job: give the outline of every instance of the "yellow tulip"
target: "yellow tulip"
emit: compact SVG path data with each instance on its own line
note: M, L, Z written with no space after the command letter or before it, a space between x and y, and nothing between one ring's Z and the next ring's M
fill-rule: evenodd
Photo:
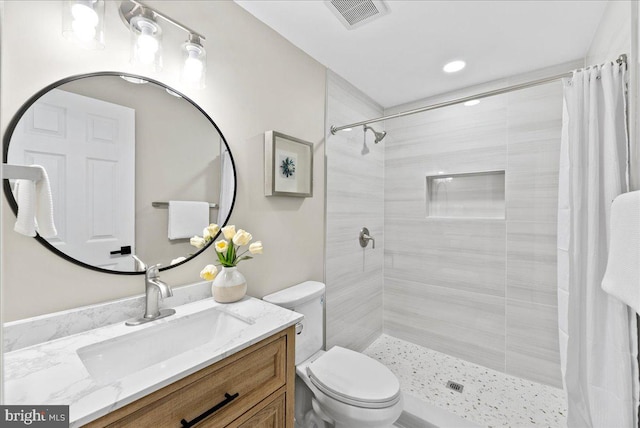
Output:
M205 280L208 281L214 280L216 276L218 271L216 266L211 264L206 266L205 266L203 270L200 273L200 277Z
M215 250L219 253L223 253L227 251L228 247L228 242L225 240L215 241Z

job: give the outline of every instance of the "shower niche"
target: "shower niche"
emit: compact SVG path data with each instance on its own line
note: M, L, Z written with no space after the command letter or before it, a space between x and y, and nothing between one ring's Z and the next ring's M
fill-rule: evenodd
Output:
M505 170L500 170L450 174L440 173L426 177L426 213L428 218L462 218L485 219L505 219Z

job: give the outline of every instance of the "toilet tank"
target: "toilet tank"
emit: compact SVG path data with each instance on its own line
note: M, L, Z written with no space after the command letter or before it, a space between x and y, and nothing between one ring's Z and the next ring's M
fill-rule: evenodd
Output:
M263 297L265 301L294 311L304 315L304 319L300 322L302 325L302 329L297 328L297 333L295 345L295 364L297 365L310 357L317 352L321 350L323 346L324 324L324 306L325 284L314 281L307 281Z

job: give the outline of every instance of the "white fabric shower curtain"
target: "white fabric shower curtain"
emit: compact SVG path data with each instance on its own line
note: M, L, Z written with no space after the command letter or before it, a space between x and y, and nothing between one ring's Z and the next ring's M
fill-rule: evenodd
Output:
M561 366L568 403L568 428L636 428L638 396L637 332L635 315L630 308L602 290L601 283L606 267L609 237L609 220L611 203L616 196L628 190L628 150L625 113L625 93L626 65L606 64L601 66L574 72L572 78L564 80L564 109L560 159L558 225L558 298Z

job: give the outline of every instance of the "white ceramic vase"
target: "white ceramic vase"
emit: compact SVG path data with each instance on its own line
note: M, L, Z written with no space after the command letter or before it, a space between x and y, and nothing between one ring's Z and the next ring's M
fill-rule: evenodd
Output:
M245 277L238 271L236 267L222 267L221 271L215 278L212 283L212 295L215 301L222 303L229 303L237 301L241 299L245 296L247 288Z

